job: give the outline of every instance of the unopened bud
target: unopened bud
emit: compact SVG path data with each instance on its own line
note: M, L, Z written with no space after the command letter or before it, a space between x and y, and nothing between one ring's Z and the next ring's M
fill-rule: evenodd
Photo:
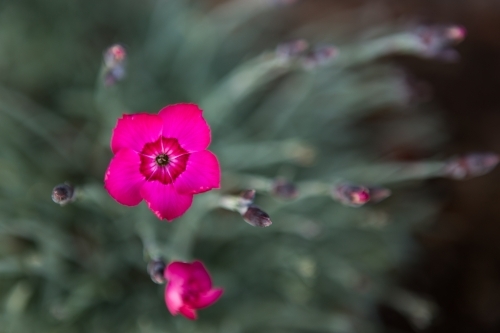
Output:
M432 26L420 26L416 31L416 33L422 42L423 50L426 56L446 61L456 61L460 59L459 53L452 49L451 46L458 44L466 37L466 30L464 27L456 25L434 25Z
M334 199L335 199L343 204L350 206L357 207L361 206L365 204L370 200L370 196L369 189L366 187L348 184L341 184L334 187L332 195Z
M256 191L252 189L253 190L246 190L242 192L240 196L244 201L250 203L248 204L253 203L253 199L254 201Z
M281 58L286 59L290 59L294 57L296 57L300 55L308 49L309 45L307 41L302 39L298 39L300 40L296 40L279 44L276 49L276 55Z
M166 267L166 266L165 262L161 259L155 259L157 260L153 260L148 263L147 270L150 276L152 281L158 284L164 284L166 280L164 276L164 271Z
M471 178L487 174L489 172L495 168L500 161L499 155L492 153L473 153L453 158L449 160L444 167L443 174L446 177L459 180Z
M448 39L455 42L455 43L459 43L463 41L466 37L467 33L466 29L462 26L457 25L453 25L446 28L445 29L445 34Z
M75 200L75 192L73 186L67 183L63 183L65 184L60 184L54 187L52 191L52 200L56 203L61 205L62 206Z
M385 199L391 195L391 191L389 189L378 187L371 187L355 185L344 183L343 184L339 184L334 187L332 193L332 197L336 200L345 205L353 207L359 207L369 202L376 203L381 201Z
M245 213L242 215L244 220L249 224L253 226L260 227L266 227L271 226L272 222L268 214L255 205L249 205Z
M288 200L295 199L298 195L298 191L296 186L292 183L287 181L287 180L280 178L277 179L272 183L271 193L275 196L282 199L286 199Z
M112 85L121 80L125 77L125 69L126 51L124 47L119 44L115 44L107 49L104 55L104 78L106 86Z
M338 49L335 47L330 45L321 46L316 48L302 59L302 64L305 69L313 69L318 67L323 66L331 62L338 54Z
M115 44L108 48L104 54L104 63L107 68L111 68L115 67L124 63L126 58L126 52L125 48L121 45L119 44Z

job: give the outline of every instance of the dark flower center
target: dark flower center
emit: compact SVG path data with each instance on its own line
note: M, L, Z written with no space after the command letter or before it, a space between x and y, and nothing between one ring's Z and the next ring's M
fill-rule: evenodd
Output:
M159 181L164 184L170 184L174 182L177 177L185 171L189 157L189 153L180 146L177 139L171 138L159 137L157 141L146 143L144 146L140 154L141 165L140 166L140 171L147 181Z
M164 166L168 164L169 163L169 159L168 155L164 154L161 154L157 156L155 160L158 165L160 166Z

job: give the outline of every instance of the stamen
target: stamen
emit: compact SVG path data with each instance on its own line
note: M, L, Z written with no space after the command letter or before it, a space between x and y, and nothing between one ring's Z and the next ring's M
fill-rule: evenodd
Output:
M169 159L168 155L164 154L161 154L157 156L155 160L158 165L160 166L164 166L168 164L169 163Z

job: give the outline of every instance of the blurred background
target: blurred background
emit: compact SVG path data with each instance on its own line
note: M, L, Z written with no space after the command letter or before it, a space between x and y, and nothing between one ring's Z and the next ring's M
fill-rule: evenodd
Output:
M499 171L464 180L449 171L457 154L500 152L500 96L496 91L500 78L500 2L480 0L446 1L220 0L64 1L56 0L0 0L0 332L260 332L318 333L323 332L500 332L500 207L497 203ZM196 197L192 209L172 223L157 220L144 204L131 208L118 205L103 188L104 173L112 156L109 146L111 132L121 114L144 111L155 113L165 105L187 101L200 104L212 129L212 149L222 162L223 188ZM170 315L163 300L164 286L152 283L145 266L160 256L164 261L201 259L212 274L214 285L224 287L225 294L215 305L200 311L197 322ZM273 224L265 229L249 226L238 213L214 206L223 197L248 189L257 190L255 203L272 217ZM53 187L66 181L75 186L76 200L60 207L50 199ZM356 205L348 194L339 190L347 185L370 190L372 200L365 205ZM108 48L118 43L126 49L126 59L118 61ZM280 189L278 180L293 183L298 195ZM458 164L468 171L468 158Z

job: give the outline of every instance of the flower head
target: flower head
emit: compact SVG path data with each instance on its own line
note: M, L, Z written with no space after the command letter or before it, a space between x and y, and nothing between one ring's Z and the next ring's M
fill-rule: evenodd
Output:
M187 318L193 320L197 318L196 310L210 306L218 300L223 293L223 289L219 288L212 288L212 282L209 273L200 261L194 261L193 263L173 262L168 265L164 273L168 283L165 292L165 299L168 310L174 315L181 314Z
M194 195L220 187L220 168L216 156L206 149L210 142L210 129L202 115L202 111L196 104L178 104L165 107L157 115L144 113L125 115L118 120L111 139L111 148L115 156L111 161L105 175L105 188L116 201L126 206L135 206L144 199L152 211L161 219L172 220L182 215L191 206Z

